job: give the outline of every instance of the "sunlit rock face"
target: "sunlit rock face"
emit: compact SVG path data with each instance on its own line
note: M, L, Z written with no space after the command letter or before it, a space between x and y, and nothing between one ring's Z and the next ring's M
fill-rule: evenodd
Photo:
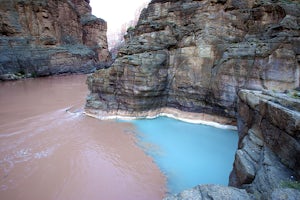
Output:
M98 65L110 59L108 51L106 35L107 27L106 22L91 15L91 8L88 1L84 0L63 0L59 1L51 0L2 0L0 8L0 74L2 79L19 78L15 75L34 76L40 76L63 73L74 72L90 72Z
M130 115L164 107L174 107L185 111L202 112L230 117L235 117L237 93L240 88L282 90L299 87L299 71L300 35L299 28L300 4L296 1L264 0L266 1L205 0L199 1L153 0L141 14L138 24L134 29L130 28L126 37L126 44L120 49L117 59L109 69L101 70L89 77L88 82L90 93L86 107L90 110L99 110L114 113L120 113Z

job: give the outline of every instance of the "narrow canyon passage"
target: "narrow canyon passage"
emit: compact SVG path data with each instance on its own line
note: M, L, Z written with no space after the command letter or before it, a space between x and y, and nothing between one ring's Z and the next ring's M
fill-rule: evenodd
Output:
M86 75L67 76L43 78L0 83L0 199L123 199L162 199L165 192L165 179L151 159L141 149L136 146L134 135L129 133L133 129L132 125L127 123L105 122L87 117L83 113L83 107L87 89L85 83Z

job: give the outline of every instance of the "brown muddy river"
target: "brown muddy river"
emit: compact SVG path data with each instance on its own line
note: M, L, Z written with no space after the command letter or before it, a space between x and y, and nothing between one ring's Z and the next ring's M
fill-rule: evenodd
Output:
M134 134L128 134L135 129L131 124L108 121L102 121L85 116L83 110L85 99L88 92L85 83L86 75L65 76L24 80L12 82L0 82L0 200L7 200L51 200L55 199L68 200L91 200L146 199L153 200L163 198L165 191L165 179L151 159L136 145Z

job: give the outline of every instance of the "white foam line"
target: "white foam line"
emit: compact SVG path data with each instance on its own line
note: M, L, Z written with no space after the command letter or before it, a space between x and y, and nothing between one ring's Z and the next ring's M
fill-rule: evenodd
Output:
M222 129L235 130L237 130L237 126L227 125L211 121L207 121L198 119L192 119L176 117L172 114L168 113L160 113L156 115L152 116L140 117L133 117L117 115L103 116L94 115L89 113L84 112L85 115L96 118L102 120L113 120L117 119L122 120L128 120L147 119L154 119L160 117L167 117L182 121L184 122L196 124L201 124L210 126Z
M172 118L189 123L198 124L200 124L212 126L217 128L224 129L237 130L237 127L236 126L228 125L223 124L211 121L207 121L198 119L192 119L176 117L174 115L166 113L162 113L161 116L164 116Z

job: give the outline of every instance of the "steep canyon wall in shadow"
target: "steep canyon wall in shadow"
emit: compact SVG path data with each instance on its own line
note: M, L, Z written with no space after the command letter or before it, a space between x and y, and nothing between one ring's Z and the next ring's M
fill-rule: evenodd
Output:
M0 79L6 80L15 79L22 77L43 76L64 73L86 73L94 71L97 66L102 65L111 59L108 50L106 34L107 29L107 25L105 21L92 15L88 0L1 0L0 15Z

